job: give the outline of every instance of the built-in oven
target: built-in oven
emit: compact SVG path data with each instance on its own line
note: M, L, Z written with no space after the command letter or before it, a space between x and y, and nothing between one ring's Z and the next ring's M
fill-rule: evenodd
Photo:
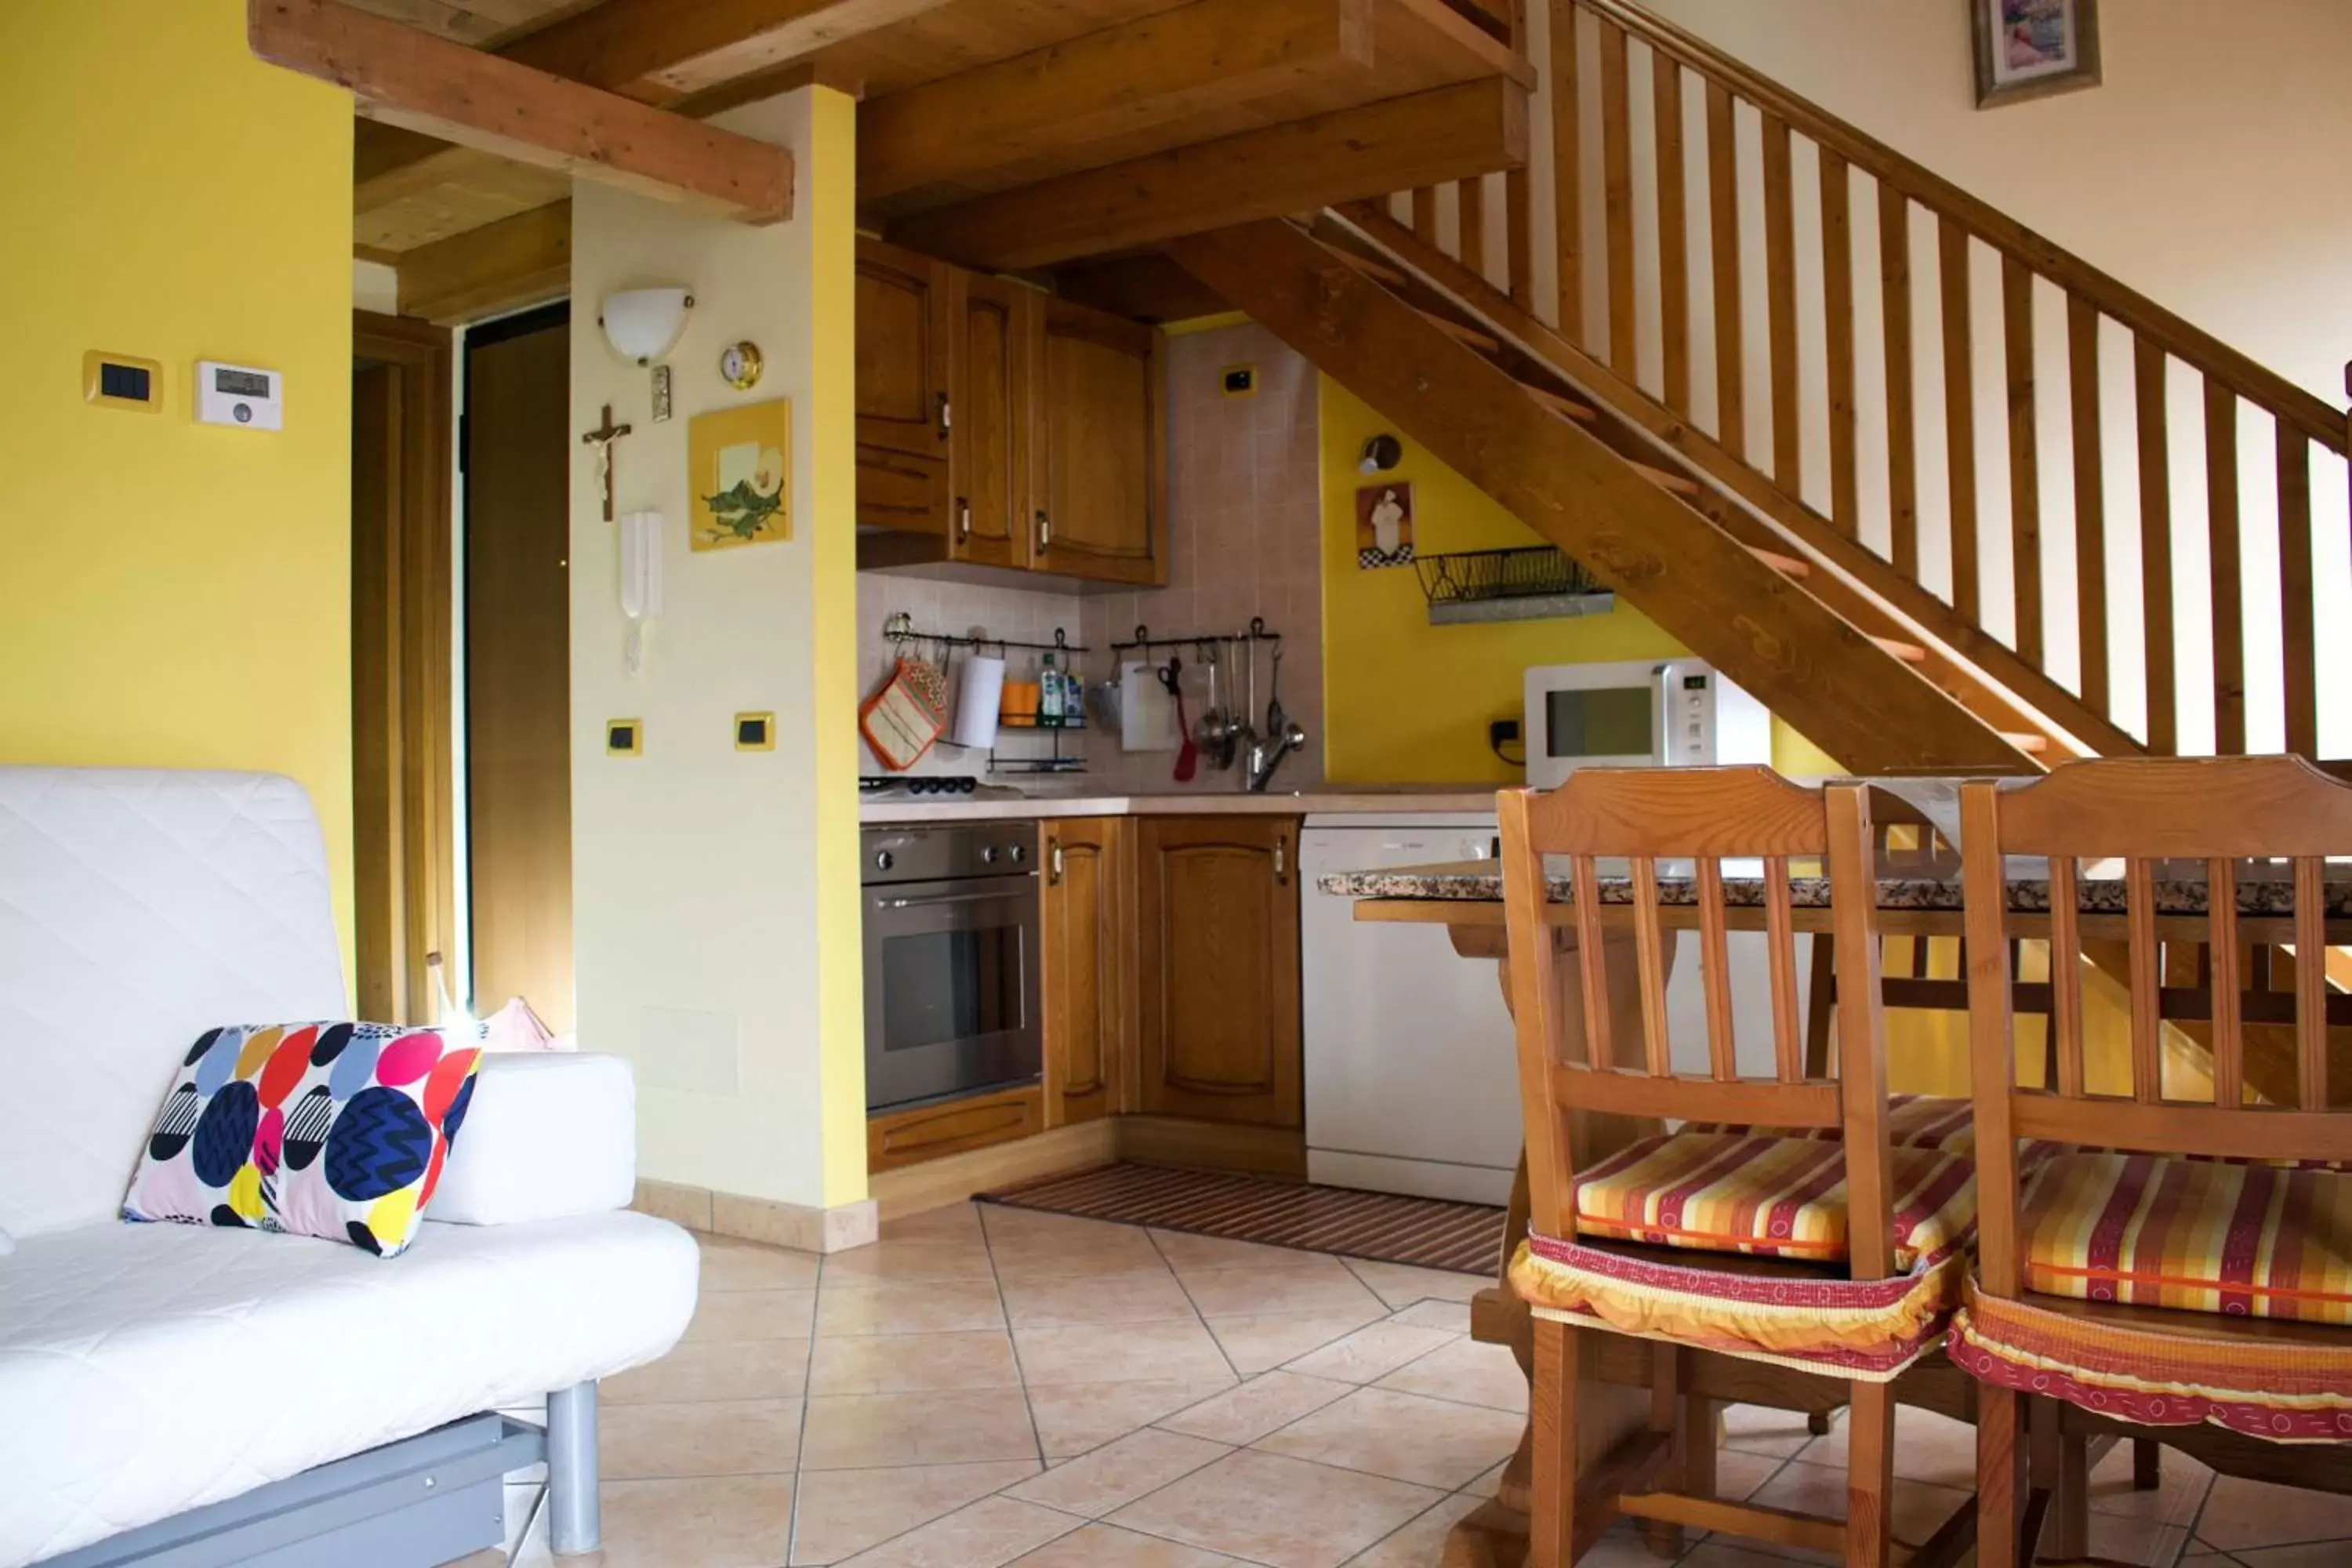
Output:
M876 1110L1037 1079L1042 1071L1039 889L1036 870L1037 821L1022 820L867 827L862 833L867 1104Z

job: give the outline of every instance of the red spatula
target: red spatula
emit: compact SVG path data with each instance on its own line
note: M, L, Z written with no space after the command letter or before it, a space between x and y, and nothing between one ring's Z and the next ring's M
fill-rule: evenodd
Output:
M1180 750L1173 770L1173 779L1180 783L1192 782L1197 771L1199 753L1186 713L1181 685L1181 658L1172 656L1167 666L1159 671L1159 678L1172 696L1181 739Z

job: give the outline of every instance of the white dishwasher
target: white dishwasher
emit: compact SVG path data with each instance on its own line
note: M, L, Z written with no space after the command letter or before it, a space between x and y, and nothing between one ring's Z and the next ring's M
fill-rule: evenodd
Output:
M1501 997L1495 963L1466 961L1454 952L1444 925L1357 922L1351 900L1316 890L1322 875L1491 858L1494 814L1404 812L1392 815L1321 814L1304 819L1300 845L1306 1141L1309 1180L1324 1184L1501 1205L1507 1200L1521 1139L1513 1023Z

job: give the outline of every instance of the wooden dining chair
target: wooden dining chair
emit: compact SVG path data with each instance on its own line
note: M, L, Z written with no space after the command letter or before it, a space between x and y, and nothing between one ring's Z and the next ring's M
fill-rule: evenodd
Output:
M1979 1268L1950 1332L1951 1358L1981 1382L1979 1429L1979 1563L2002 1568L2032 1563L2049 1502L2047 1478L2021 1479L2025 1402L2063 1433L2094 1427L2144 1436L2207 1425L2279 1442L2352 1442L2352 1176L2325 1166L2352 1159L2352 1113L2329 1110L2326 945L2347 932L2328 918L2325 856L2352 854L2352 790L2294 757L2077 761L2022 787L1971 783L1961 793L1971 1052L1980 1196ZM2249 1091L2242 978L2248 943L2294 948L2294 1103L2259 1103ZM2209 945L2212 1091L2202 1102L2168 1099L2163 1081L2163 1022L2194 1001L2166 986L2165 948ZM2128 953L2128 1083L2123 1094L2089 1092L2082 975L2085 941L2122 941ZM2020 1083L2016 1019L2027 1002L2050 1015L2052 1064L2037 1088ZM2016 981L2012 941L2048 938L2048 997ZM2008 879L2047 858L2047 906ZM2118 861L2122 879L2086 877L2084 862Z
M1848 1564L1889 1563L1893 1377L1937 1342L1957 1290L1974 1202L1966 1157L1941 1149L1890 1149L1869 792L1861 784L1803 789L1760 767L1696 770L1581 770L1556 792L1507 792L1500 797L1501 855L1529 1184L1531 1237L1512 1264L1512 1283L1536 1317L1532 1557L1534 1568L1566 1568L1620 1515L1839 1553ZM1711 1444L1678 1392L1691 1351L1723 1352L1850 1384L1849 1507L1843 1520L1736 1503L1664 1485L1692 1444ZM1653 1341L1651 1426L1605 1455L1578 1455L1579 1338L1594 1331ZM1839 1052L1835 1077L1807 1070L1798 983L1798 924L1821 926L1824 913L1836 934ZM1676 930L1696 931L1708 1069L1702 1075L1674 1070L1665 994ZM1761 930L1769 950L1769 1018L1736 1021L1727 949L1733 929ZM1580 1169L1578 1129L1605 1115L1679 1122ZM1771 1042L1771 1077L1742 1077L1738 1054L1741 1024ZM1725 859L1760 859L1760 876L1727 897ZM1568 886L1548 877L1545 856L1566 858ZM1600 861L1622 858L1631 874L1604 879Z

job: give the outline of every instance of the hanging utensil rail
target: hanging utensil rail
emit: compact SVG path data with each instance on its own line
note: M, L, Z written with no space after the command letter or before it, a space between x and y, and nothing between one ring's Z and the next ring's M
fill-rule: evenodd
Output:
M1115 654L1140 650L1148 655L1152 648L1180 649L1188 647L1202 648L1213 644L1281 643L1283 634L1266 629L1263 617L1253 617L1247 629L1237 632L1196 633L1168 637L1151 637L1148 626L1138 624L1132 639L1110 642L1108 647Z
M1056 627L1051 643L985 636L963 636L927 631L915 627L910 616L901 611L887 617L882 635L891 643L901 645L910 642L927 643L945 648L996 649L1001 653L1013 649L1054 653L1085 653L1092 650L1086 645L1068 642L1065 629Z

